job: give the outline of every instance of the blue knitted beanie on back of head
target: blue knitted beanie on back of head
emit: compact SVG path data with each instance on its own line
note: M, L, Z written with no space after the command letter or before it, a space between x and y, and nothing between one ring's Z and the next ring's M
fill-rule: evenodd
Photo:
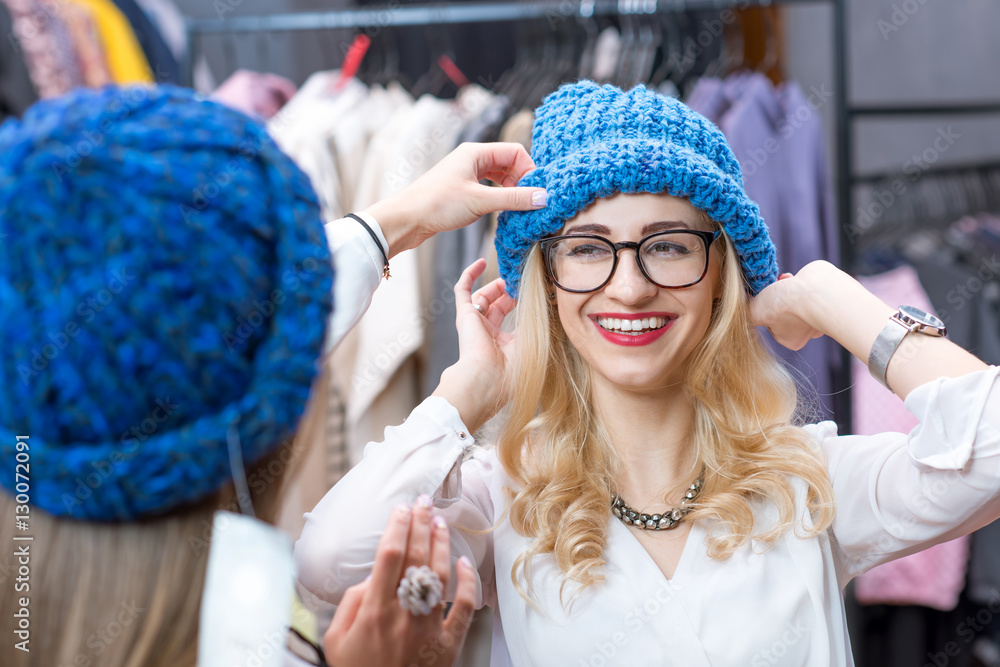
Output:
M739 165L719 128L678 100L661 96L640 85L628 91L587 81L564 85L547 97L536 112L531 154L537 168L522 178L518 185L546 188L549 195L547 208L529 211L505 211L499 218L496 240L500 274L506 283L508 293L516 298L525 257L534 243L559 231L567 222L595 200L620 193L661 192L685 198L719 224L735 246L749 294L756 294L778 277L775 250L757 205L745 194Z
M17 494L15 468L18 455L30 462L29 502L55 515L94 520L136 520L200 500L231 480L226 434L235 422L245 462L257 461L292 434L304 410L318 366L332 300L333 271L315 195L306 176L274 144L258 121L175 87L79 90L59 99L43 101L0 128L0 454L3 488Z

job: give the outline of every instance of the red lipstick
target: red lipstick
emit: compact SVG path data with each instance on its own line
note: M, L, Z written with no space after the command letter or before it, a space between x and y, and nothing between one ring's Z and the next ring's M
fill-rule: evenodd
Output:
M676 314L663 312L648 312L644 313L599 313L588 315L600 334L607 340L615 344L623 346L642 346L650 344L657 340L667 332L676 318ZM607 330L598 323L598 318L614 318L633 321L653 317L659 317L667 320L665 326L639 334L633 334L617 333Z

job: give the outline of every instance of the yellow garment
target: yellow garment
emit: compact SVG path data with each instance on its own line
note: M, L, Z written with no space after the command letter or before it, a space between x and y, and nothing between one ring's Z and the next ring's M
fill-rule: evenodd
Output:
M66 0L71 4L85 8L94 17L103 45L108 67L114 82L119 84L140 83L154 83L154 79L148 62L128 19L110 0Z

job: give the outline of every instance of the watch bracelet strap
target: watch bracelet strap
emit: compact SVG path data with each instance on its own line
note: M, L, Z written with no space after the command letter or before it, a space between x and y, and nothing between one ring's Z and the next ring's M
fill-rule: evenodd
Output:
M893 316L889 320L881 331L873 344L869 355L868 364L869 372L881 384L891 391L887 383L886 376L888 364L896 350L911 330Z

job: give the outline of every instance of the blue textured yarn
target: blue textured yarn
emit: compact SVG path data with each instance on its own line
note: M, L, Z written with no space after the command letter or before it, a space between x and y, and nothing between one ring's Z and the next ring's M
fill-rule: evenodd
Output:
M16 435L30 435L30 503L55 515L97 520L132 520L192 503L219 489L230 476L226 433L236 418L245 461L257 461L294 432L316 375L332 300L333 271L317 200L307 178L251 118L177 87L86 89L32 106L21 120L0 125L0 445L3 488L15 493Z
M496 239L500 275L506 282L508 294L516 298L525 257L534 243L557 232L574 216L598 198L610 197L617 193L664 192L687 199L721 225L737 250L748 291L754 295L777 278L776 253L757 205L745 194L739 164L718 127L679 101L656 94L640 85L628 91L587 81L564 85L547 97L537 111L532 140L532 158L538 168L522 178L518 185L547 188L549 196L547 208L530 211L506 211L500 214Z

